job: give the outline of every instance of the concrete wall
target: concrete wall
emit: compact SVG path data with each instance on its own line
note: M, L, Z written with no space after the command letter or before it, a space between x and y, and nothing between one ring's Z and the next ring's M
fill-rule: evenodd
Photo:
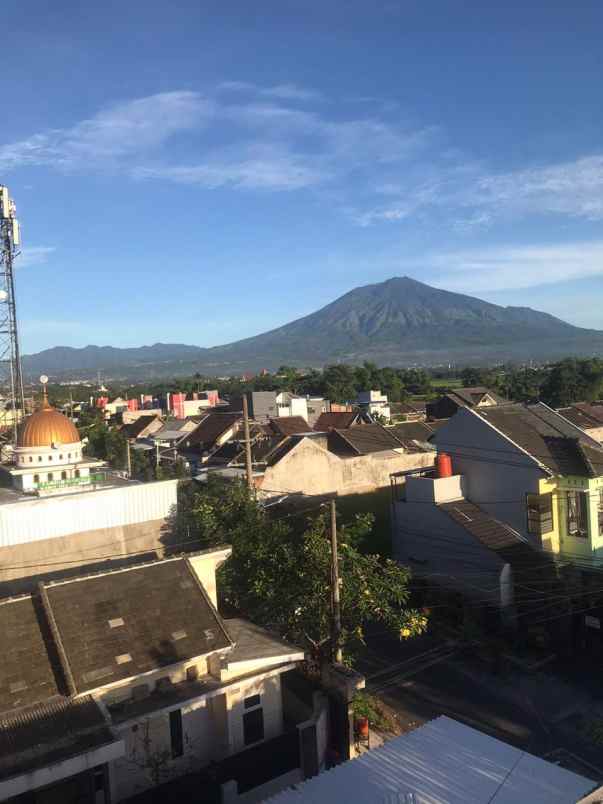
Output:
M137 561L153 558L158 551L161 556L165 548L162 542L165 525L165 519L112 528L105 528L17 545L0 549L0 597L9 596L32 591L39 578L46 580L77 575L98 570L109 570Z
M49 497L41 499L24 499L17 502L0 505L0 548L101 529L111 529L166 518L177 502L177 479L151 483L133 484L70 495Z
M394 507L393 546L394 557L411 568L416 577L424 576L431 583L455 590L465 596L497 605L512 599L512 580L508 569L501 580L501 575L507 565L491 551L483 547L477 540L436 505L424 502L398 502Z
M439 449L451 455L454 473L464 475L466 497L496 518L508 524L518 532L540 544L539 537L527 533L526 493L539 493L539 482L545 475L534 459L515 446L477 415L466 408L461 408L446 424L439 428L433 440Z
M39 578L50 579L82 574L82 569L105 570L153 557L157 551L163 551L167 516L175 509L177 481L170 480L49 498L27 500L0 506L0 597L32 591Z
M390 451L355 457L341 458L318 445L310 439L302 439L298 445L273 466L267 467L262 484L264 488L277 491L294 492L317 495L334 492L341 494L362 493L389 486L391 473L415 468L430 467L434 462L434 453L406 453Z

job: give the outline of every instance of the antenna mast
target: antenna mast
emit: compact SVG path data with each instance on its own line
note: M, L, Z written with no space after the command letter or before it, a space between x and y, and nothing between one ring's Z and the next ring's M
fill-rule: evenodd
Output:
M16 207L9 195L7 186L0 185L0 387L7 399L0 411L0 444L12 440L16 442L18 426L24 414L24 394L17 323L13 266L14 259L18 254L17 250L20 243L20 234L19 223L16 217Z

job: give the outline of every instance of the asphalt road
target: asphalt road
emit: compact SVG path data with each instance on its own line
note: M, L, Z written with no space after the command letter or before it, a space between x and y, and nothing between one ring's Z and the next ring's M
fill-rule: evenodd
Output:
M381 698L394 712L401 731L410 730L439 715L444 714L536 755L549 758L590 778L603 779L603 749L585 740L581 741L563 725L563 707L570 710L574 702L586 708L593 699L578 691L579 677L572 680L573 687L566 685L560 694L556 679L548 679L515 671L511 677L497 676L472 656L462 652L458 643L428 636L401 643L388 637L377 635L369 638L367 651L357 667L367 677L367 690ZM561 716L561 721L553 719L553 712Z

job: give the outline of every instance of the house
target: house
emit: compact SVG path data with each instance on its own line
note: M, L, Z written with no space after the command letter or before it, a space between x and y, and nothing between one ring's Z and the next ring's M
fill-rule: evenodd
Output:
M554 558L466 497L466 479L463 475L431 470L404 472L392 476L392 541L394 558L411 567L415 579L422 579L430 585L453 592L459 599L478 602L499 610L501 624L507 627L516 627L516 618L542 611L543 600L565 600ZM551 616L552 605L546 613Z
M35 594L0 601L0 630L12 648L0 654L0 801L25 796L29 802L59 801L63 804L115 804L138 793L193 773L197 800L218 800L221 784L241 782L261 799L262 783L270 793L298 781L323 767L326 741L326 702L315 697L307 707L289 689L289 677L304 657L304 652L243 619L224 620L216 609L216 568L228 558L231 548L221 548L91 575L40 584Z
M433 447L420 445L405 446L385 428L378 425L364 425L345 429L289 436L265 457L266 465L257 481L259 490L265 489L265 494L269 496L281 493L302 493L306 495L321 495L335 493L342 495L369 493L389 487L390 473L433 466L434 454Z
M243 416L239 413L214 412L206 415L197 425L195 429L187 433L178 444L179 453L191 460L199 460L204 461L218 448L232 439L238 431L242 430Z
M291 417L272 418L264 428L266 433L270 435L286 437L287 436L311 432L312 430L305 418L298 416L289 416Z
M543 403L530 405L510 404L472 408L464 407L436 431L433 441L439 450L451 454L454 472L465 477L467 498L538 546L557 554L590 558L603 555L603 449L581 429Z
M328 412L331 408L329 400L322 397L313 397L307 396L307 422L312 429L320 416L324 413Z
M365 753L270 799L270 804L348 804L376 804L380 802L405 802L409 804L540 804L574 804L598 787L596 782L501 741L446 716L440 716L412 731L390 740L380 747Z
M415 444L428 444L434 436L435 430L431 423L423 421L413 421L412 420L389 426L387 429L392 432L399 441L405 446Z
M147 438L163 428L163 420L158 416L152 413L145 413L132 421L123 425L120 431L128 440L134 440Z
M331 411L320 414L313 428L315 432L326 432L333 429L346 429L361 424L370 423L370 418L365 414L358 411Z
M478 408L494 406L505 403L505 400L486 387L481 386L457 388L445 394L435 401L426 403L426 411L428 419L446 419L452 417L461 407Z
M371 418L376 417L389 421L391 417L391 413L387 395L382 394L380 390L363 391L358 393L356 403L359 409L369 414Z
M603 403L576 403L571 406L558 409L558 413L572 423L579 427L591 437L600 443L603 442Z
M150 440L154 445L158 445L162 447L174 447L188 435L194 431L202 420L209 414L199 416L184 418L183 419L169 418L164 421L163 427L151 434Z
M406 402L390 403L391 417L397 420L413 422L414 421L424 421L426 417L426 408L425 403L420 403L416 402L410 403Z

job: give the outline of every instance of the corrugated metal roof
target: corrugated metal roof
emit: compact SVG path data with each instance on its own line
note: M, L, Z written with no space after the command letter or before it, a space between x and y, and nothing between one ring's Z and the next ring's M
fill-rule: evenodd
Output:
M593 790L595 782L545 761L447 717L441 716L419 728L301 784L270 799L271 804L325 804L349 804L403 804L488 804L494 800L499 804L575 804L578 798Z

